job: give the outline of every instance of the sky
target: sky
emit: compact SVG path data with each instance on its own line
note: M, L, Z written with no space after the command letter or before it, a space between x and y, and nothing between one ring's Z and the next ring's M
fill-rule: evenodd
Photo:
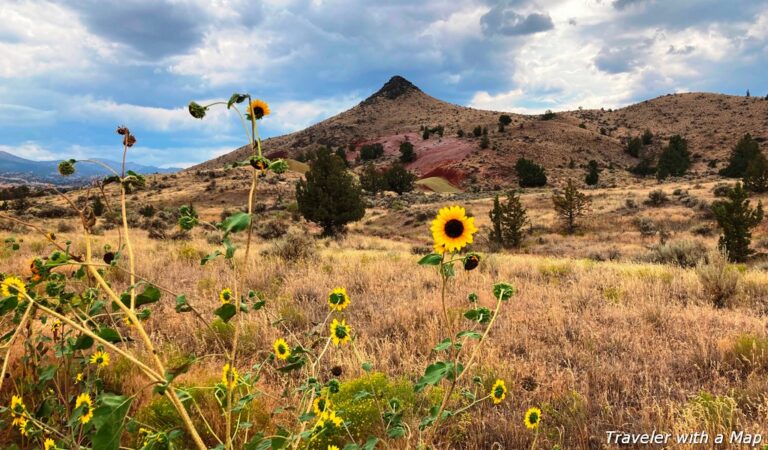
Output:
M260 121L262 138L297 131L358 104L394 75L404 76L431 96L460 105L522 113L583 108L615 108L673 92L712 92L766 96L768 87L768 0L513 0L497 1L475 0L81 0L35 1L0 0L0 149L33 160L96 157L118 160L122 149L115 127L126 124L139 139L128 159L161 167L185 167L224 154L246 142L238 116L219 107L202 121L191 118L185 109L191 99L201 103L229 98L233 92L247 92L268 102L274 113Z

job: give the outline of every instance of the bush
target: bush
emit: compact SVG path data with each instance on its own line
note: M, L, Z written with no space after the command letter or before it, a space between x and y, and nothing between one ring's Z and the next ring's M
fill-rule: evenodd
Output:
M556 118L557 117L555 113L550 110L548 110L543 114L541 116L541 120L551 120Z
M762 193L768 191L768 161L765 156L760 153L758 153L750 162L745 172L743 180L745 188L753 192Z
M718 183L712 190L714 196L717 197L726 197L730 192L732 188L732 185L725 183Z
M547 179L544 168L530 160L521 157L516 163L515 167L519 181L519 185L522 187L540 187L546 185Z
M407 163L412 162L416 160L416 153L415 155L413 144L407 141L405 141L400 144L399 150L400 152L400 162Z
M656 167L652 165L651 160L645 158L636 165L630 168L629 171L634 174L643 177L651 175L656 173Z
M641 235L645 237L655 235L658 231L656 225L652 219L648 217L635 217L634 223Z
M696 267L696 272L705 293L717 308L723 308L730 305L730 301L737 291L740 277L739 273L735 268L728 264L727 255L721 251L712 251L699 261Z
M702 258L706 255L707 251L706 246L701 242L697 240L689 240L685 239L683 240L671 241L665 244L661 244L654 246L650 253L646 255L645 260L652 263L674 265L682 267L695 267Z
M296 184L296 197L299 209L304 218L320 225L325 235L336 234L343 231L347 223L359 220L364 216L365 212L361 190L351 173L347 171L346 164L327 149L321 149L317 154L317 159L311 164L310 169Z
M365 145L361 148L360 153L360 159L364 161L374 160L382 156L384 152L383 144L379 143Z
M597 161L591 159L588 164L588 172L585 177L585 183L590 186L597 185L599 180L599 170Z
M313 258L317 253L315 240L307 233L303 230L291 229L282 237L277 240L267 249L262 253L266 256L275 256L287 262L296 262Z
M657 207L661 206L668 202L668 196L664 191L660 189L652 190L648 195L648 199L644 203L647 205Z
M728 177L737 178L744 177L751 162L761 154L759 147L758 142L753 139L749 133L743 136L732 150L730 154L727 166L719 171L720 175Z
M474 137L480 137L482 134L482 127L478 125L473 129L473 133Z
M589 197L578 190L572 180L568 179L567 185L562 194L554 194L552 197L555 211L557 215L563 223L566 229L569 234L574 232L576 227L576 220L588 211L591 201Z
M387 190L389 190L401 194L412 191L414 187L414 182L417 177L409 171L400 163L397 163L384 172L383 176L383 180Z
M494 199L494 208L488 213L492 224L492 228L489 239L493 242L506 248L518 248L522 242L523 236L523 228L528 221L526 209L520 200L519 194L511 190L507 196L507 203L502 205L497 194Z
M636 158L639 157L640 151L643 145L641 139L637 137L634 137L629 140L626 147L625 151L631 156Z
M641 138L641 141L642 145L646 146L651 144L653 139L653 135L651 131L647 129L646 129Z

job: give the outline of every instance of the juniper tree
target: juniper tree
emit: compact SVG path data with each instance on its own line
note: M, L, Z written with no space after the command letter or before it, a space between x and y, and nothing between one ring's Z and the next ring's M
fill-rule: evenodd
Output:
M544 168L530 160L523 158L519 158L515 165L520 187L540 187L546 185L547 179Z
M505 248L518 248L522 242L523 236L523 228L528 221L526 208L523 206L518 193L514 191L510 191L507 195L507 200L505 204L501 203L497 194L494 199L494 208L488 213L492 223L492 229L489 237L491 241Z
M585 177L585 184L592 186L597 185L599 180L599 170L598 163L594 160L590 160L588 164L588 172Z
M732 150L729 157L728 165L720 171L720 175L728 177L736 178L745 176L748 167L751 161L761 153L758 142L753 139L748 132L739 141Z
M691 165L690 157L690 153L687 148L687 142L679 135L675 135L670 138L669 143L660 156L657 166L657 179L662 180L670 176L681 176L685 174Z
M718 224L722 230L722 234L719 239L719 247L726 251L730 260L736 262L744 262L753 252L749 247L751 240L751 230L757 226L763 219L763 209L760 201L755 209L750 206L749 195L743 188L741 183L737 183L727 194L727 200L718 200L712 204L712 210Z
M416 155L414 151L414 147L413 144L407 141L405 141L400 144L399 150L400 152L400 162L407 163L412 162L416 160Z
M637 137L634 137L628 140L627 146L625 150L631 156L636 158L640 156L640 151L643 145L641 138Z
M762 153L758 153L751 161L747 169L743 179L744 187L750 191L760 193L768 192L768 160Z
M299 212L308 220L316 223L322 227L325 235L333 235L343 231L347 223L359 220L364 216L365 210L360 187L342 160L326 148L318 150L316 157L305 176L296 183L296 196Z
M572 179L569 179L565 188L562 194L555 193L552 197L553 204L557 215L563 223L568 233L571 234L575 231L577 219L589 211L591 201L590 197L579 191Z

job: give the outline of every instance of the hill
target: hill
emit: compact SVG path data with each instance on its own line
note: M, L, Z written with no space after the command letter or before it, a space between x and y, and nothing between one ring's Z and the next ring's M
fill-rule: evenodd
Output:
M108 175L108 171L104 168L94 164L78 164L77 172L72 177L64 178L59 175L58 170L59 161L34 161L23 158L4 151L0 151L0 184L34 184L38 183L67 184L83 184L96 177L102 177ZM126 169L142 174L163 173L172 173L182 170L177 168L162 168L140 164L132 162L126 162ZM94 159L117 170L122 166L120 162L103 159Z
M627 139L649 130L654 136L651 144L643 148L640 156L652 159L658 155L671 135L680 134L689 141L689 148L694 157L693 176L714 175L730 150L742 135L749 131L760 143L768 139L768 101L763 99L704 93L671 94L614 110L584 110L557 112L547 121L543 116L506 113L513 119L503 132L498 129L498 119L503 112L482 110L451 104L429 96L403 77L394 76L378 91L351 109L297 132L265 140L263 146L271 156L299 158L305 153L323 145L348 149L348 159L356 160L363 145L381 143L385 151L381 164L396 159L400 142L407 140L413 143L418 159L407 166L422 178L440 176L459 186L473 185L477 189L515 184L514 164L519 157L530 158L542 164L556 182L572 176L581 177L586 163L594 158L603 167L615 169L605 173L603 180L608 185L622 185L634 180L623 171L641 161L624 153ZM245 158L249 151L247 146L196 166L192 169L211 169ZM489 148L481 149L481 138L471 132L477 127L488 130ZM436 131L426 140L422 135L424 127L433 129L442 125L442 137Z

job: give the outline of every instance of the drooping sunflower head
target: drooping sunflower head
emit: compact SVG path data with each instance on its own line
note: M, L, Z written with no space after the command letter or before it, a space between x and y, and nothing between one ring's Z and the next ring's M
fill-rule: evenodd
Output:
M435 246L435 251L439 253L450 252L456 252L473 242L473 234L478 231L474 223L474 217L468 217L464 208L459 206L452 206L442 208L432 223L431 230Z
M275 354L278 359L285 360L291 355L291 351L289 346L285 340L280 338L275 341L273 346L274 348Z
M351 328L343 319L340 323L337 319L334 319L330 326L330 331L332 340L335 346L342 345L350 341L351 337Z
M82 407L82 412L79 420L82 424L86 424L92 419L93 415L93 404L90 395L86 393L82 393L77 397L75 407L77 409Z
M13 415L21 415L25 412L26 408L21 397L13 394L11 401L10 410Z
M347 294L346 289L342 287L337 287L331 291L328 297L328 303L331 309L338 311L342 311L352 302Z
M480 260L480 256L475 253L469 253L463 260L463 264L465 271L469 271L473 270L478 267Z
M313 404L313 408L316 415L321 416L330 406L330 400L323 396L319 396L314 400Z
M524 418L524 423L527 428L531 429L535 429L539 426L541 419L541 410L535 407L532 407L526 411Z
M506 395L507 389L503 380L497 379L492 388L490 394L492 400L494 404L499 404L503 400L504 400Z
M98 351L91 355L90 359L90 363L102 367L107 367L110 363L110 358L109 354L103 351Z
M219 298L222 304L231 303L233 297L233 293L231 289L229 288L223 288L219 295Z
M270 110L268 104L262 100L256 99L249 104L248 111L254 119L258 120L270 114Z
M17 298L26 294L26 287L23 281L18 278L13 276L9 276L4 279L0 285L0 292L3 298L16 296Z
M47 438L44 442L44 450L52 450L56 449L56 444L54 440L50 438Z
M230 366L228 363L224 365L222 372L222 383L230 390L234 388L237 384L239 380L239 374L236 368Z

